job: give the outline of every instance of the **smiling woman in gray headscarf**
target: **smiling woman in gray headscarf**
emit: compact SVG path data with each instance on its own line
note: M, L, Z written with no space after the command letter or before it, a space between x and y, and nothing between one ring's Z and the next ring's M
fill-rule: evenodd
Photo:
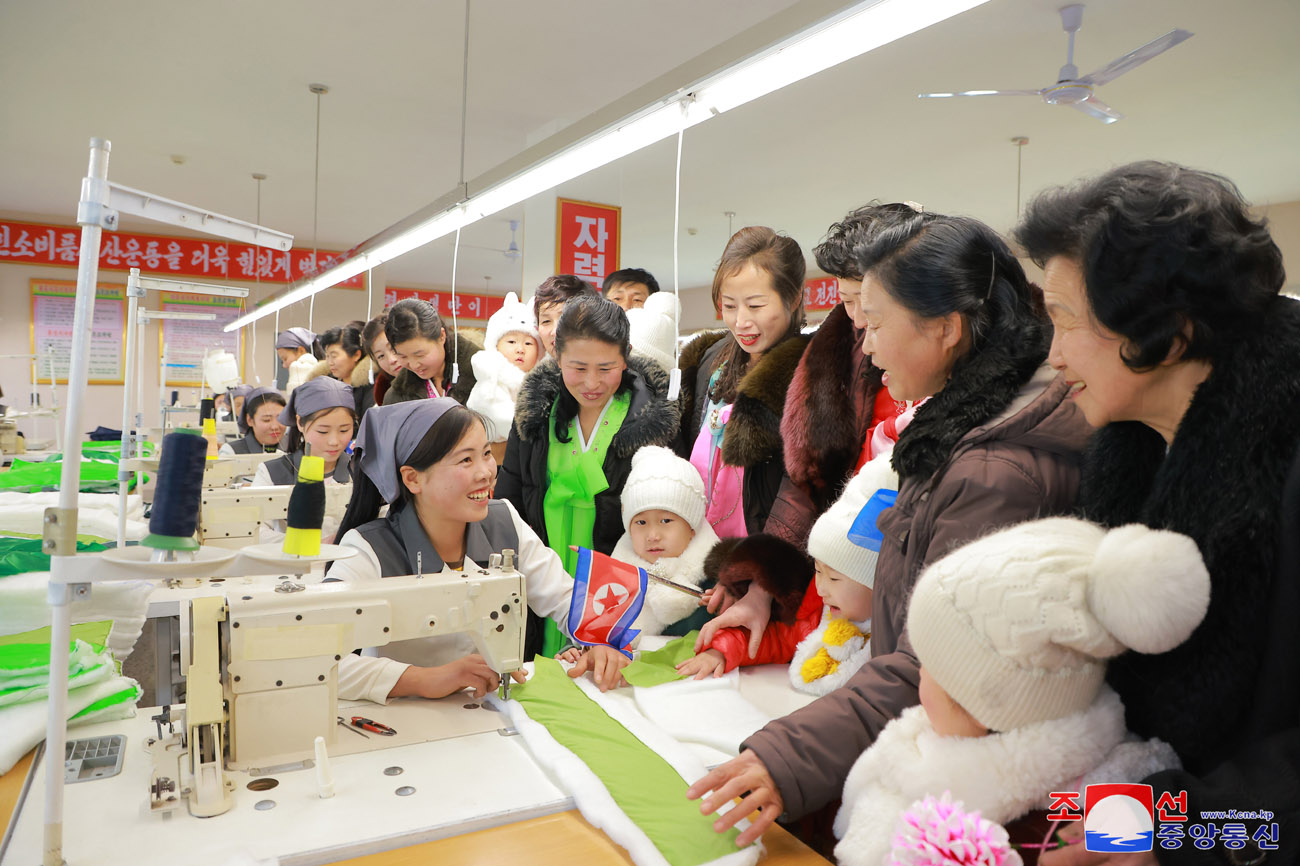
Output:
M351 582L422 573L458 572L467 567L486 566L490 554L513 548L517 553L516 567L525 576L527 604L538 616L550 618L564 627L574 584L557 557L507 502L490 499L497 472L482 419L447 396L373 408L365 414L355 450L360 469L349 508L340 527L340 544L357 548L359 555L333 563L329 576ZM467 634L390 643L364 656L345 655L339 664L339 698L383 701L408 694L436 699L471 687L476 697L496 688L500 678L475 651ZM596 646L591 669L617 677L616 650ZM540 636L528 636L524 657L530 659L540 644ZM387 517L377 518L382 503L390 505Z

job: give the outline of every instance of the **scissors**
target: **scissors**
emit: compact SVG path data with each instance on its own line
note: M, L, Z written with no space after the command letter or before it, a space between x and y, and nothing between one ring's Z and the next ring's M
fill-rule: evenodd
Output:
M392 736L396 734L396 730L382 723L366 718L359 716L355 716L351 718L351 725L356 728L386 736Z

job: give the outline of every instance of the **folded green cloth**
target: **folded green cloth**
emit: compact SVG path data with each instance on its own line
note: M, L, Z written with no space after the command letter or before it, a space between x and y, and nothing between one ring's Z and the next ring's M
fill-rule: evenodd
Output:
M50 555L42 552L42 539L13 536L0 538L0 577L33 572L50 571ZM84 536L78 536L77 552L95 552L109 549L110 545L96 542L85 543L81 540Z
M642 652L637 659L623 668L623 677L631 684L637 686L654 686L684 678L676 670L676 665L695 656L694 645L699 631L692 631L687 634L668 643L659 650Z

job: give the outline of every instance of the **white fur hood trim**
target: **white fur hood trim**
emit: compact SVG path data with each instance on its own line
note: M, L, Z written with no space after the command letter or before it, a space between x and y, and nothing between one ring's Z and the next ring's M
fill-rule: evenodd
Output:
M985 818L1003 824L1049 802L1046 794L1053 790L1074 789L1102 770L1113 781L1135 781L1162 767L1151 766L1174 758L1168 746L1155 740L1149 743L1126 742L1123 707L1116 693L1104 685L1090 707L1070 716L979 738L944 737L935 733L922 706L910 707L886 727L872 746L856 761L846 781L842 807L835 820L836 858L844 866L880 866L886 859L897 818L914 800L948 791L970 811L979 810Z
M504 355L494 349L484 349L471 357L471 364L474 371L477 383L487 381L507 387L511 392L512 396L516 396L526 374L522 369L507 360Z
M820 624L798 644L788 669L790 681L794 689L804 693L822 696L844 685L870 658L870 640L871 620L853 624L863 633L864 637L854 637L841 646L825 646L824 636L831 620L824 605ZM828 654L839 663L834 673L808 682L803 679L802 668L805 662L814 657L824 645Z
M616 545L611 555L613 559L631 564L673 581L698 588L705 579L703 567L705 558L719 540L711 525L706 521L702 521L693 538L679 557L662 557L655 563L651 564L636 554L629 533L625 532ZM648 585L645 603L633 627L648 635L662 634L664 628L690 615L699 605L698 599L651 581Z
M507 440L514 419L515 405L525 374L520 368L510 362L498 351L485 349L474 354L470 359L475 378L475 384L466 402L468 408L481 414L486 419L489 442L502 442Z

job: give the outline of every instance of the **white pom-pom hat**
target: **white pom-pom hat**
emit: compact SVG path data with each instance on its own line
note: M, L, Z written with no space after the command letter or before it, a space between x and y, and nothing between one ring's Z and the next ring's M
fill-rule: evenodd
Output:
M918 660L937 684L983 725L994 731L1007 731L1036 722L1065 717L1090 706L1103 681L1106 660L1130 649L1149 654L1167 652L1187 639L1203 619L1209 603L1210 579L1194 541L1184 535L1132 525L1110 530L1076 518L1048 518L1002 530L959 548L928 567L917 583L909 606L908 633Z

